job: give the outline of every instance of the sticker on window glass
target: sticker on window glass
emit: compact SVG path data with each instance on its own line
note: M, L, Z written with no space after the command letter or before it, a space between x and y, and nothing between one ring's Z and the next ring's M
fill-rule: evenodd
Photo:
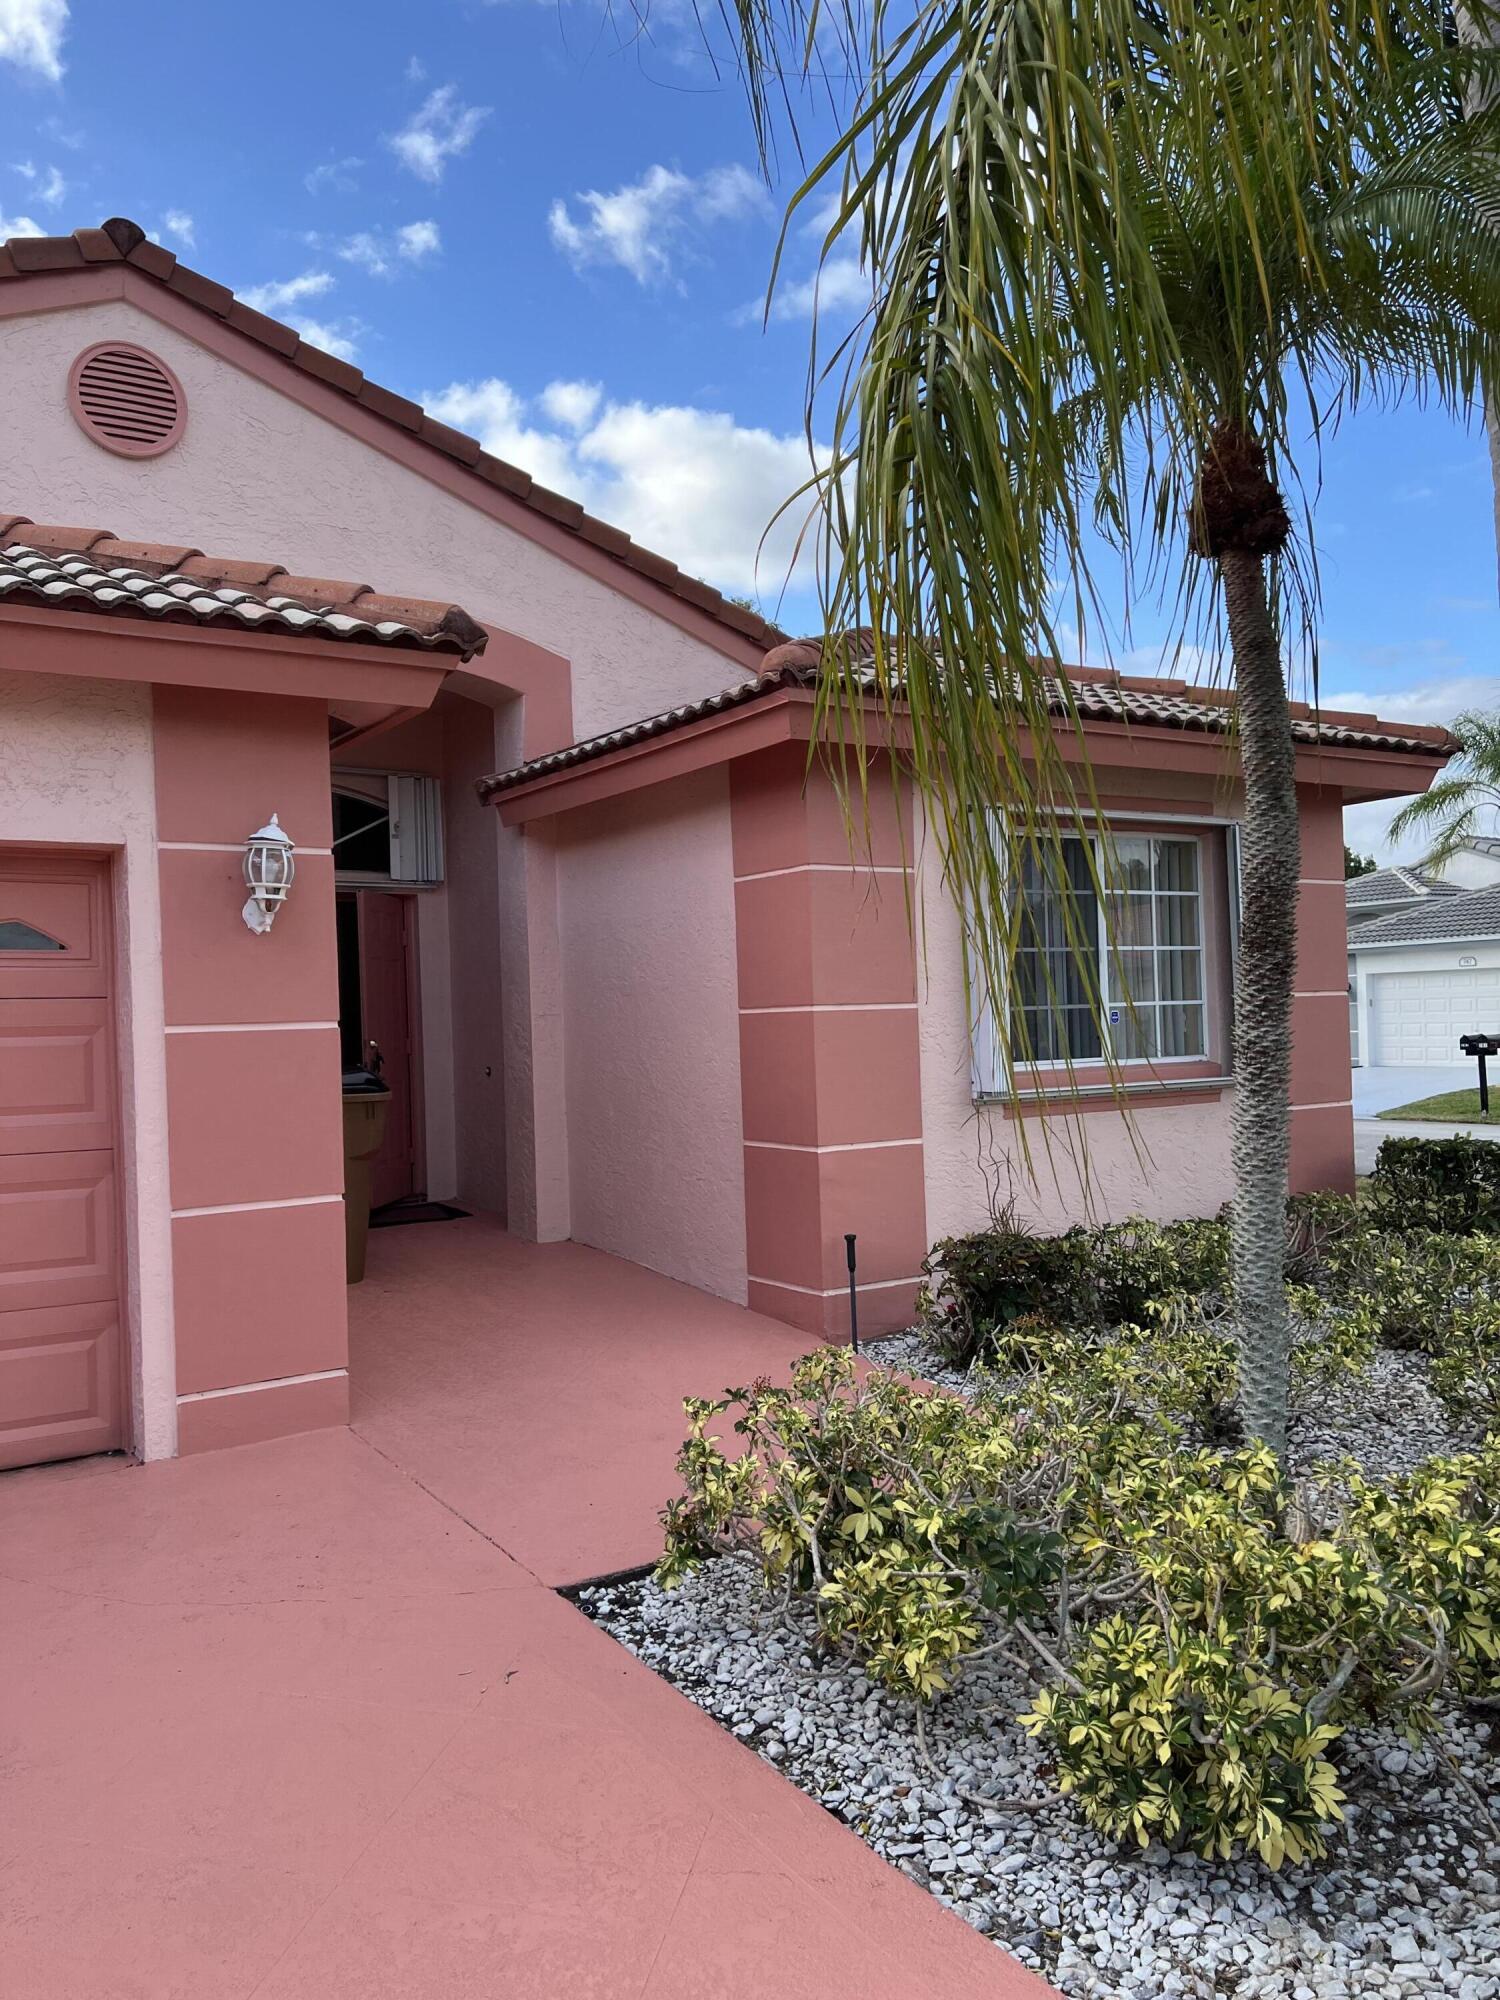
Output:
M1108 1016L1110 1025L1119 1025L1122 1018L1122 1013L1120 1009L1116 1008L1110 1008Z

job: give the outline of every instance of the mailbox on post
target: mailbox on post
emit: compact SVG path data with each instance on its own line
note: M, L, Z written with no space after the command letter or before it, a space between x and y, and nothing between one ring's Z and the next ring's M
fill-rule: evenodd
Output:
M1482 1116L1488 1116L1490 1107L1487 1071L1487 1058L1500 1054L1500 1037L1482 1034L1461 1035L1460 1042L1461 1053L1477 1058L1478 1064L1480 1110Z

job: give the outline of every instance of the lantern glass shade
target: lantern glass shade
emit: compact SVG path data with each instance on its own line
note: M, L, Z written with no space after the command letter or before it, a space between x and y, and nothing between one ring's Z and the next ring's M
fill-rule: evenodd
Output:
M295 874L294 843L280 827L277 815L273 814L267 824L252 834L246 842L243 869L245 884L250 893L243 913L250 929L263 933L269 929L276 912L285 900Z

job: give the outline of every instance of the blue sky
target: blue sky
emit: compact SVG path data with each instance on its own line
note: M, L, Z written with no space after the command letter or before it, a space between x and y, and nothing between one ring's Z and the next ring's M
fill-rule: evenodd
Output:
M802 426L816 237L803 229L789 243L784 291L768 328L759 311L790 176L768 192L758 180L750 124L733 71L710 63L685 0L654 8L649 34L627 33L597 0L430 0L419 9L382 0L264 0L252 11L156 0L129 15L90 0L0 0L0 213L4 233L59 230L130 214L186 260L355 359L372 378L414 396L691 569L796 627L810 623L814 602L804 586L781 596L790 542L784 530L756 561L761 530L807 468ZM1427 410L1362 415L1327 446L1318 515L1325 588L1323 693L1424 720L1497 699L1500 628L1489 470L1483 441ZM1163 625L1138 618L1132 665L1154 665ZM1379 831L1367 813L1354 827L1369 845ZM833 313L851 272L833 276Z

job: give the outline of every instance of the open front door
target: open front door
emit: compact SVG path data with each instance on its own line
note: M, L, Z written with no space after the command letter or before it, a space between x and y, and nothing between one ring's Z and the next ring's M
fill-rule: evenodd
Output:
M359 987L365 1060L374 1067L373 1043L381 1074L392 1090L384 1142L372 1165L372 1205L378 1207L419 1193L416 1152L413 993L412 974L415 920L414 897L363 889L357 893L359 916Z

